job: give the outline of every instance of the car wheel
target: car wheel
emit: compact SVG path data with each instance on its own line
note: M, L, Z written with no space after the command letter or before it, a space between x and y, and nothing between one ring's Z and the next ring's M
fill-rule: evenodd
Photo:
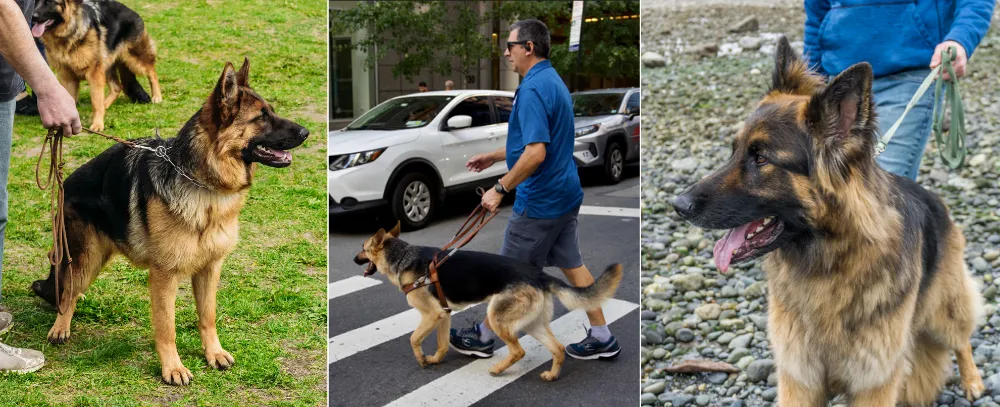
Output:
M604 177L608 184L617 184L621 179L624 169L624 153L621 144L617 142L611 142L608 146L605 152L604 167Z
M411 173L402 177L394 187L391 204L392 214L406 230L414 230L423 228L429 223L437 203L437 194L429 177L421 173Z

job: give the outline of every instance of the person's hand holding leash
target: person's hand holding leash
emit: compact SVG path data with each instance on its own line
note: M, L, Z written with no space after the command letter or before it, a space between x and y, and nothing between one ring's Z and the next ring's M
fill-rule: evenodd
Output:
M54 86L47 89L35 89L38 99L38 109L43 127L50 129L54 128L63 130L63 135L67 136L79 134L82 128L81 121L76 106L76 102L62 86Z
M936 45L932 59L930 63L930 68L933 69L941 64L942 57L941 56L942 52L947 50L950 47L955 47L957 54L952 64L956 76L961 77L965 76L967 63L967 53L964 47L955 41L948 40ZM950 79L949 74L944 69L941 72L944 79L946 80Z
M500 204L504 196L492 188L487 190L482 197L481 203L484 208L491 212L497 212Z

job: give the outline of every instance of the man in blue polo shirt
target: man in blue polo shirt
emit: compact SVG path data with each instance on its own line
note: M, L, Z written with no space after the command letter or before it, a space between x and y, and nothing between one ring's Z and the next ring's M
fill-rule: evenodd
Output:
M510 117L506 148L473 157L466 163L469 170L479 172L504 159L510 171L482 196L482 205L488 210L496 212L504 195L516 187L516 198L500 254L542 267L551 266L559 267L573 286L588 286L595 280L583 262L578 243L577 218L583 199L583 191L572 155L574 146L574 126L573 105L570 93L548 59L550 48L550 35L547 27L540 20L521 20L511 25L506 54L515 72L525 77L515 93L514 105ZM601 308L586 311L592 327L583 341L567 346L566 353L577 359L594 359L614 357L622 350L608 328ZM478 357L492 357L495 336L487 322L451 332L451 345L457 352Z

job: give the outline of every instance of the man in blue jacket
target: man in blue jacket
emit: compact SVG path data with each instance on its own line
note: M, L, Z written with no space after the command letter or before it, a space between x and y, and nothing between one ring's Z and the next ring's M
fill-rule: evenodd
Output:
M805 56L819 73L833 77L854 64L865 61L871 64L875 78L873 89L879 122L883 134L897 121L922 81L941 61L941 52L953 46L958 54L952 66L959 78L966 73L967 61L988 30L996 0L887 1L883 0L805 0ZM887 171L915 180L932 125L933 92L927 92L911 110L877 161Z

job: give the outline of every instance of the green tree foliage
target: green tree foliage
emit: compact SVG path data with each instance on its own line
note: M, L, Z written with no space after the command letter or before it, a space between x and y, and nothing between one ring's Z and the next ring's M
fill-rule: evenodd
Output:
M553 45L550 59L559 72L568 73L575 69L577 55L568 51L568 37L570 32L572 1L543 2L485 1L487 12L481 13L476 2L413 1L359 2L355 7L344 10L331 10L330 21L331 32L338 35L363 32L351 46L368 52L367 66L372 67L391 51L400 60L392 69L393 76L411 80L425 68L444 76L456 72L466 75L480 60L492 57L494 52L502 56L509 27L505 24L499 25L499 42L494 49L490 36L494 19L503 22L534 18L544 21L557 38L565 36L566 42ZM637 78L639 74L639 18L616 18L622 16L631 17L639 14L639 1L586 1L583 16L599 21L583 23L581 38L582 60L580 74L611 78ZM452 66L453 58L457 59L459 66Z

